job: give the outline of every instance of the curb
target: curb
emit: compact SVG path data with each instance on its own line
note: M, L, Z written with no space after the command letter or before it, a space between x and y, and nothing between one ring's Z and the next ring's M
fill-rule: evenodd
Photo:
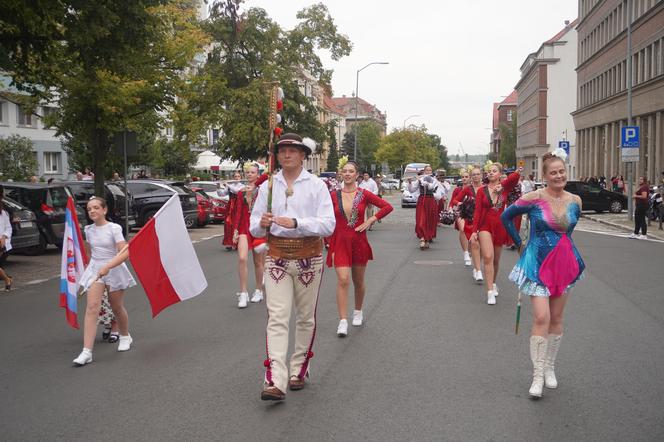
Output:
M616 228L626 232L632 232L634 228L625 225L609 221L604 220L590 215L581 214L581 218L585 218L598 223ZM664 240L664 238L659 235L655 235L651 233L649 228L648 235L660 240Z

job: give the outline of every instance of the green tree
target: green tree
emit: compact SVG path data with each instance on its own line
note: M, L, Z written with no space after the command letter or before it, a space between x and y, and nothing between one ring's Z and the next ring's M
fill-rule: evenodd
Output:
M431 141L431 145L435 147L439 155L438 168L442 168L448 171L450 170L450 165L448 155L447 148L442 142L440 136L433 134L429 134L430 139Z
M329 152L328 152L326 168L327 171L335 171L338 169L339 159L339 155L337 146L336 133L336 128L337 126L335 121L330 121L328 128Z
M376 122L370 121L364 121L357 123L357 140L358 142L357 161L361 168L365 170L370 170L372 164L376 164L377 162L375 154L379 147L381 138L381 132L380 127Z
M0 171L1 173L0 180L6 180L11 179L17 181L27 181L31 176L36 174L38 168L32 141L28 138L14 134L6 138L0 136Z
M340 156L348 156L349 160L353 158L354 150L354 143L355 135L352 130L347 130L343 138L340 151Z
M57 99L60 110L54 125L58 135L64 137L69 148L81 158L89 157L95 174L95 190L100 193L110 160L113 134L127 128L148 136L157 133L161 120L176 102L176 95L187 83L185 68L190 67L194 55L202 50L208 39L198 26L196 0L139 0L135 1L109 0L103 2L43 1L46 18L34 17L44 11L27 8L13 20L14 36L20 36L21 29L32 32L26 44L17 42L12 47L15 51L7 53L0 59L20 89L30 90L37 98ZM40 43L32 47L30 42Z
M501 123L499 129L501 138L499 156L499 162L506 167L516 167L516 149L517 127L516 112L513 112L513 117L510 124L505 123Z
M396 129L391 133L383 138L375 155L377 162L387 162L390 170L399 170L404 164L415 162L420 162L429 163L435 169L439 166L440 154L435 140L427 132L425 127L416 127L412 126L405 129Z
M258 8L241 9L244 0L223 0L213 4L209 19L203 28L212 36L213 44L206 63L193 82L197 92L189 95L183 102L191 113L198 116L204 127L220 128L220 137L217 149L222 156L238 159L256 158L265 155L268 138L268 93L272 82L278 81L285 93L282 127L285 131L293 131L312 138L320 145L327 139L326 128L318 122L319 108L301 90L301 79L309 75L328 89L332 72L324 69L316 51L324 48L335 61L351 52L351 44L347 37L338 33L336 26L326 7L322 4L311 5L297 13L298 24L292 30L284 30L268 16L265 10ZM196 128L191 128L190 133L197 134Z

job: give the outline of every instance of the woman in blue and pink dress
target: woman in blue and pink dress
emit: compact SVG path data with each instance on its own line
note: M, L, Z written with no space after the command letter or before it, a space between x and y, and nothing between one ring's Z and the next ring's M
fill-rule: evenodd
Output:
M522 252L519 260L508 278L516 284L522 293L530 296L533 313L533 321L530 342L530 353L533 366L533 378L529 393L532 397L541 397L544 385L548 388L557 388L557 382L554 372L554 366L563 331L563 313L570 289L582 275L585 265L571 239L571 235L581 214L581 201L579 197L563 190L567 181L564 149L558 149L543 156L543 174L547 184L546 188L527 193L504 211L501 220L515 244ZM526 213L530 220L530 237L525 249L514 221L515 217Z

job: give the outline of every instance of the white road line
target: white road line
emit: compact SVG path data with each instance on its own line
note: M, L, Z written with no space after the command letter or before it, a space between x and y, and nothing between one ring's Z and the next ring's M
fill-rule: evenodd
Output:
M577 228L574 230L589 233L593 233L608 236L619 237L629 239L629 233L620 232L616 232L598 231L589 229ZM646 241L656 242L660 243L664 243L664 240L662 240L651 238L645 240ZM645 241L641 240L635 240L635 241Z

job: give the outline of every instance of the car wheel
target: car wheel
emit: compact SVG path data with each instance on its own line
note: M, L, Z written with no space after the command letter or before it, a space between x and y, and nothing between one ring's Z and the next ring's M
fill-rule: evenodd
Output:
M617 200L614 200L610 203L609 210L612 213L618 213L622 212L623 208L623 203Z
M46 239L43 234L39 234L39 244L25 249L25 255L31 256L40 255L45 253L47 248L47 243Z
M185 225L187 229L191 229L191 228L195 227L196 221L193 217L185 217Z

